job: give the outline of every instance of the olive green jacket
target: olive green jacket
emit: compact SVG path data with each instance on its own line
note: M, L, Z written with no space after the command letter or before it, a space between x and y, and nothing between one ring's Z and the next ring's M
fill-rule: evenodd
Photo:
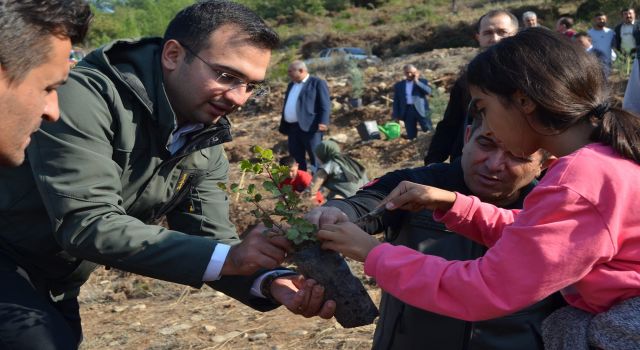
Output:
M232 244L239 242L236 232L230 221L227 195L217 187L217 182L226 182L229 164L221 143L232 140L227 119L197 132L174 156L166 149L171 134L176 128L176 118L165 93L160 62L161 38L149 38L138 41L118 41L93 52L73 70L67 83L59 89L61 117L57 123L46 123L34 137L28 151L28 161L20 168L0 170L0 254L24 268L54 295L72 292L85 281L94 266L88 261L155 278L198 287L202 285L202 278L217 242ZM245 277L225 277L209 285L259 309L274 308L265 299L252 297L250 291L253 276ZM165 215L170 229L157 225Z

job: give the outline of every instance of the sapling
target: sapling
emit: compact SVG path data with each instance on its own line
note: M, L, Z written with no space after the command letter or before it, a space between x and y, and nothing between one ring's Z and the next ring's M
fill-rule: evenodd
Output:
M238 184L232 184L228 187L223 183L217 184L220 188L243 196L243 200L253 204L255 208L250 212L266 226L265 234L282 234L293 243L296 250L289 258L296 266L296 270L306 277L314 279L325 287L325 298L336 301L336 319L342 326L347 328L360 326L372 323L379 313L360 280L353 275L345 261L338 253L320 249L315 234L318 227L304 219L303 198L289 185L281 185L289 175L289 167L280 165L274 159L273 151L255 145L251 149L255 160L242 160L239 165L243 174L251 174L264 179L260 186L251 183L245 188ZM277 201L272 208L263 206L264 190Z

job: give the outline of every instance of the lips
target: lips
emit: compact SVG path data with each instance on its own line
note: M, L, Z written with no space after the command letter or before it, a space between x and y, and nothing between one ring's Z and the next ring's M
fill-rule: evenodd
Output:
M224 105L209 102L209 106L211 107L212 113L210 113L217 117L224 115L230 112L231 112L232 109Z
M498 177L479 174L478 173L477 177L480 182L485 186L490 186L492 187L497 185L501 183L501 181Z

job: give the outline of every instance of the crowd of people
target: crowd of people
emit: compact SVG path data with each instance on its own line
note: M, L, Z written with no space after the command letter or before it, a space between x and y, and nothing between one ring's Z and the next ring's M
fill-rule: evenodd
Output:
M595 14L589 33L574 32L571 17L559 18L553 31L540 25L536 13L524 12L522 30L515 15L505 10L492 10L479 18L475 35L481 49L453 85L444 118L433 131L428 101L432 89L414 65L403 66L404 79L394 85L393 119L403 120L409 140L421 131L435 134L423 167L397 170L368 183L365 166L342 152L336 141L323 139L330 123L331 102L327 82L311 75L303 61L292 61L279 130L287 136L289 156L280 161L291 168L290 178L282 183L320 203L325 200L319 188L327 188L327 202L305 215L317 227L322 246L359 261L384 291L373 344L374 349L463 348L502 349L637 349L640 344L638 312L640 308L640 213L633 201L640 195L635 176L640 174L640 103L639 28L632 8L622 10L622 23L611 31L604 13ZM275 31L246 6L223 0L202 1L182 9L170 22L163 37L115 41L91 52L70 71L68 58L71 47L84 39L93 14L84 0L0 0L0 107L0 223L0 347L10 349L78 349L83 337L77 293L98 264L194 287L206 284L261 312L284 306L293 313L309 317L333 318L336 303L325 299L323 286L281 265L293 247L283 236L263 235L264 225L257 225L240 238L229 218L229 200L217 184L227 181L229 165L222 144L230 141L230 116L250 99L267 93L265 78L272 52L281 42ZM614 105L607 80L616 49L623 56L635 55L622 109ZM357 226L353 221L384 206L383 215ZM384 232L384 243L371 235ZM625 319L612 327L610 319Z

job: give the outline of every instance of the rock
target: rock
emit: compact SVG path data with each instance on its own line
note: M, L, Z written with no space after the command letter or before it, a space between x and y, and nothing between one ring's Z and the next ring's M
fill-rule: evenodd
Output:
M264 333L258 333L256 334L250 335L248 336L248 340L251 341L263 340L268 338L268 334Z
M348 139L348 137L347 135L343 133L338 133L340 134L332 134L330 138L337 142L342 144L347 143Z
M194 315L190 317L190 320L194 322L199 322L203 320L203 316L199 315Z
M343 108L342 104L336 101L337 100L332 100L332 110L335 111L341 110Z
M134 310L142 310L146 309L146 305L144 304L138 304L134 306L131 308Z
M171 326L160 329L159 332L160 333L164 335L170 335L174 334L179 331L189 329L192 327L190 324L177 324Z
M126 305L117 305L112 308L112 312L119 313L128 309L130 307Z
M117 341L114 341L110 343L109 344L110 347L115 347L121 344Z
M141 322L135 322L131 324L131 327L138 327L142 325Z
M209 325L207 324L203 326L204 331L208 333L213 333L217 328L213 325Z
M290 333L293 336L304 336L308 334L309 332L305 330L296 330Z
M211 341L217 343L222 343L232 338L239 336L242 333L237 331L233 331L223 335L212 336Z

